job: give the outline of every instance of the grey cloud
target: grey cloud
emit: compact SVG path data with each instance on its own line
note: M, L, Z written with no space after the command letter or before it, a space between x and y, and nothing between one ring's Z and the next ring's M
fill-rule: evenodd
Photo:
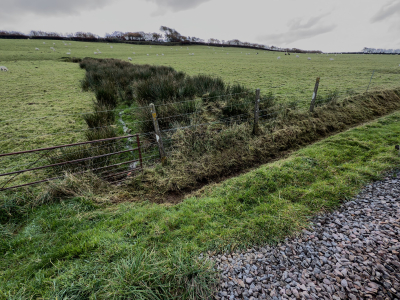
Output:
M373 16L371 20L373 23L377 22L382 21L396 14L400 14L400 2L397 0L393 0L395 1L392 1L388 4L383 7Z
M320 16L311 18L303 24L301 19L296 19L289 22L289 29L286 33L268 34L259 36L258 39L259 40L269 44L278 46L287 44L292 43L296 41L309 38L329 32L333 30L336 26L335 24L327 25L319 25L320 21L328 14L325 14Z
M289 27L291 30L304 29L310 28L315 25L323 18L329 14L323 14L323 15L315 17L310 18L308 21L303 24L300 23L302 23L302 19L300 18L293 19L293 20L289 22Z
M211 0L147 0L147 1L155 3L158 7L158 9L151 15L156 16L164 14L167 10L171 10L175 12L187 10L195 8L204 3L209 1Z
M8 0L2 1L0 16L4 15L9 18L14 16L17 17L29 13L39 15L44 15L48 16L53 14L56 15L73 15L78 14L83 11L92 10L102 8L108 4L112 3L112 0Z

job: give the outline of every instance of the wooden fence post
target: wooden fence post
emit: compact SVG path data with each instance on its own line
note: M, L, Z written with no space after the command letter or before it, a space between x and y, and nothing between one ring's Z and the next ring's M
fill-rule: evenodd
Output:
M258 135L259 133L259 123L258 125L259 119L259 111L260 93L260 89L256 89L256 94L254 110L254 120L253 133L254 135Z
M314 90L310 107L310 112L313 112L314 110L315 102L317 95L319 85L320 77L317 77Z
M163 145L161 134L159 127L156 110L154 104L152 103L151 102L150 107L151 113L154 127L156 140L158 144L161 161L163 165L166 163L166 158L165 151Z
M372 79L374 75L374 69L373 72L371 76L369 84L367 88L366 93L368 92Z

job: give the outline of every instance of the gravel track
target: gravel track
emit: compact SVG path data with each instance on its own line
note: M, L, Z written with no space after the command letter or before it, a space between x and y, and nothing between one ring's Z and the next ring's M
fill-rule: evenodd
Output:
M395 177L388 177L383 180L367 186L351 201L345 203L339 209L332 213L315 217L312 222L313 226L296 238L291 238L276 246L255 247L244 252L212 256L221 275L219 286L215 298L223 300L232 299L353 299L400 299L400 180Z

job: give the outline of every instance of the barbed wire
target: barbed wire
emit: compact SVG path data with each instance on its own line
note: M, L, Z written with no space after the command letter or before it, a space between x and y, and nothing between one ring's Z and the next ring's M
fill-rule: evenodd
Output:
M118 125L114 124L110 125L98 127L95 127L85 128L77 130L62 132L52 133L40 135L31 136L31 137L9 138L3 139L6 140L20 140L31 139L39 137L51 136L63 134L78 133L93 130L109 128L118 128ZM175 115L167 117L157 118L157 120L171 119L180 117L181 116L195 115L201 113L199 112L195 112L191 113ZM224 107L228 108L235 107L253 103L253 101L247 101L249 102L244 102L236 104L229 104ZM149 120L131 122L125 123L126 127L128 125L134 125L139 123L152 122L152 119L147 119ZM211 108L209 109L201 109L201 112L213 111L215 109ZM259 102L262 103L263 101Z

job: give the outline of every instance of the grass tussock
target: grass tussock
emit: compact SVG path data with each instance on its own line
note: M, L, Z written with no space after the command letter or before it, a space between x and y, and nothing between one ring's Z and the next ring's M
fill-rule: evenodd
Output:
M280 113L276 120L260 123L261 134L257 136L252 135L252 126L247 123L230 125L219 124L191 129L177 130L172 137L172 143L177 150L168 158L169 165L161 169L146 170L141 188L149 193L156 191L162 194L170 192L183 192L195 189L203 185L252 167L282 156L287 151L297 149L334 133L342 131L348 128L394 111L400 108L400 90L392 90L350 97L339 103L332 101L326 106L317 108L313 114L303 111L287 109ZM138 183L134 182L135 188L138 189Z
M115 59L95 59L85 58L79 65L87 71L82 84L83 90L93 90L96 96L96 105L113 109L119 105L134 105L147 108L150 103L156 104L161 129L168 129L191 125L198 122L211 119L216 120L238 114L249 116L252 108L251 102L254 101L254 92L242 85L238 84L228 85L220 78L216 78L206 75L189 76L182 72L178 72L171 67L142 65L137 65ZM146 133L154 130L149 109L136 109L132 117L138 121L136 131ZM198 117L206 109L208 109L206 116ZM215 111L208 110L210 105L214 105ZM90 119L96 116L89 116ZM194 101L187 100L199 99Z

